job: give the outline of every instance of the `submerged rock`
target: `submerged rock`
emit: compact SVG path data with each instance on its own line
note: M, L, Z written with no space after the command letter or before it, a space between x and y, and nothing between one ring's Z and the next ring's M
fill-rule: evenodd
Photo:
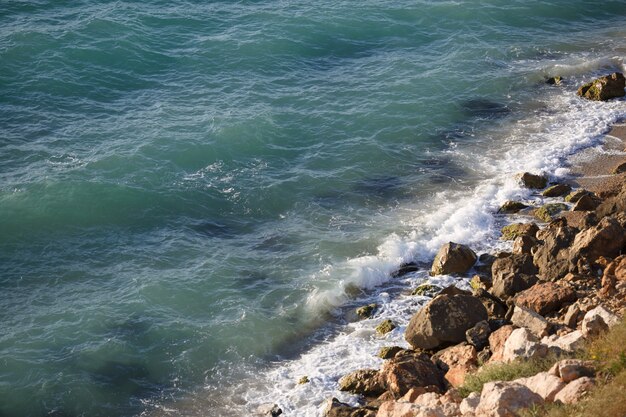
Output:
M449 242L441 247L434 260L431 271L432 275L453 274L455 273L462 274L466 272L473 266L477 259L476 253L467 246L465 245Z
M378 306L374 303L357 308L356 313L359 318L365 319L371 317Z
M626 94L624 90L626 84L626 80L623 74L618 72L601 77L583 85L577 91L578 95L587 99L597 101L605 101L613 98L622 97Z
M557 76L547 78L546 80L546 84L553 85L559 86L562 82L562 77L557 75Z
M379 335L383 335L388 333L395 329L397 326L389 319L387 319L383 321L375 328L376 331Z
M527 172L523 172L525 173L518 174L517 178L519 179L524 187L532 189L542 189L546 187L548 180L545 176L533 174Z
M480 299L470 295L439 295L428 303L412 317L405 331L405 338L415 349L433 349L445 344L458 343L465 340L465 332L481 321L488 319L488 314Z
M431 297L435 295L442 290L442 288L438 286L430 284L422 284L417 287L411 292L411 295L427 296Z

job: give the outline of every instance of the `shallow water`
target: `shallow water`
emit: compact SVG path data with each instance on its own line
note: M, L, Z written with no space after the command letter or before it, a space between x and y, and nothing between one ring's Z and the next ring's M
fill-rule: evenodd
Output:
M337 378L349 370L377 364L377 346L402 342L402 326L385 338L374 336L373 327L388 316L401 325L424 300L403 296L400 289L428 279L423 270L395 280L389 276L401 263L412 260L427 262L441 243L452 240L471 244L482 252L502 245L494 235L504 220L492 214L506 198L533 198L511 179L520 170L543 171L554 179L567 174L568 156L598 143L610 124L626 114L625 100L593 104L575 98L576 86L594 76L626 68L626 2L609 0L600 7L585 1L528 3L519 1L317 2L294 1L178 2L69 1L14 2L0 6L0 414L6 416L246 415L261 402L278 402L288 415L314 416L323 398L333 395L348 401L356 400L335 391ZM347 324L344 312L371 299L383 306L372 320ZM559 74L566 78L562 87L545 86L544 77ZM301 375L309 375L311 384L295 385Z

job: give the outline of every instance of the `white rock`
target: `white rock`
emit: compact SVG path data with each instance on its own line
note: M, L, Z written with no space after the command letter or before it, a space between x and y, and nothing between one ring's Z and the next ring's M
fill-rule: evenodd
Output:
M567 386L560 391L555 397L555 401L559 401L565 404L572 404L578 402L582 396L584 396L594 385L594 379L587 377L581 377L567 384Z
M538 358L545 357L548 352L547 346L539 342L535 336L526 328L518 328L513 331L505 343L503 353L503 362L510 362L518 358Z
M601 305L591 310L588 311L585 315L582 322L582 332L585 337L593 337L602 333L619 322L619 317L615 314Z
M547 372L541 372L534 376L525 378L521 378L514 381L525 386L535 393L541 396L546 401L552 402L559 391L563 389L566 385L560 378Z
M572 352L582 348L585 340L583 334L579 329L574 331L560 337L555 335L547 336L541 339L541 342L549 347L556 347L568 352Z
M478 405L480 401L480 393L476 392L472 392L469 396L464 399L463 400L460 405L460 411L463 416L473 416Z
M475 417L508 417L515 416L517 411L543 402L542 397L533 392L525 386L519 383L498 381L486 383L483 387L481 394L480 401L475 411Z

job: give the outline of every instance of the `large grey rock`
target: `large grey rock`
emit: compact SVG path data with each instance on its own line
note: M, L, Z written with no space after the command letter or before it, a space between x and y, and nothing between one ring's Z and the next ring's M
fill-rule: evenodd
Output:
M483 387L479 403L475 410L475 417L513 417L518 416L517 412L522 409L531 407L536 404L540 404L544 401L539 395L533 392L524 385L514 382L507 382L498 381L486 383Z
M619 255L625 243L626 235L624 228L614 219L610 217L605 217L594 227L589 228L578 233L575 237L569 252L570 263L575 264L580 257L583 257L592 263L601 256L613 258Z
M584 348L585 338L580 330L576 330L569 333L561 336L553 335L542 338L541 342L545 344L550 348L556 348L562 351L567 352L574 352Z
M625 89L625 78L623 74L619 72L617 72L598 78L581 86L577 91L578 95L587 99L597 101L605 101L614 98L623 97L625 94L624 87Z
M473 266L477 259L477 255L468 246L451 242L449 242L441 247L434 260L432 265L431 272L434 275L451 274L462 274L468 271Z
M529 330L536 336L540 338L548 335L550 328L550 324L544 317L529 309L515 305L511 321L513 324L519 327L527 328Z
M438 296L429 302L412 317L405 331L405 338L415 349L433 349L445 344L459 343L465 340L465 332L479 322L488 319L487 311L479 299L473 296L461 294L452 296L443 294Z
M537 237L540 241L533 255L533 262L537 266L539 277L544 280L555 280L561 278L570 271L569 252L569 248L577 233L577 229L568 226L565 221L560 220L550 224L544 229L537 233Z
M537 273L537 269L533 263L532 256L525 254L512 254L512 255L496 259L492 266L492 284L491 293L500 298L505 300L519 292L529 288L537 282L535 275Z

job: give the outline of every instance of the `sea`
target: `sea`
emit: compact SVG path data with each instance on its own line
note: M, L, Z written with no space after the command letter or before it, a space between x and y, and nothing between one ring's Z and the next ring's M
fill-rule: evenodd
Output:
M431 276L427 272L438 247L449 241L466 244L480 254L509 248L499 237L500 226L517 219L497 214L498 207L509 198L539 204L548 200L521 187L514 176L520 172L543 173L553 182L569 178L572 158L584 150L600 153L611 125L626 117L626 99L592 103L576 96L578 86L595 77L626 69L626 1L418 0L186 0L0 0L0 417L254 416L259 406L277 404L288 417L318 417L328 397L357 405L359 398L338 390L338 378L353 370L379 367L378 348L392 345L407 346L402 334L408 320L429 298L409 294L420 283L467 287L467 277ZM357 320L353 310L370 302L378 305L371 319ZM374 329L384 319L392 319L397 328L382 337ZM394 271L412 261L411 273L398 276ZM546 85L546 78L559 75L561 85Z

